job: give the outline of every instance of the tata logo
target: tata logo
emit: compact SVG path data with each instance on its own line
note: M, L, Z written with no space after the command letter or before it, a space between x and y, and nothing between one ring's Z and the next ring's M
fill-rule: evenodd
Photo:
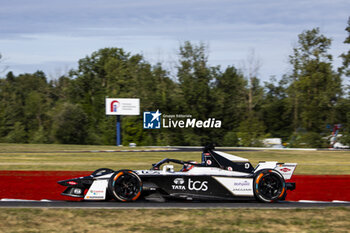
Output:
M110 111L113 112L117 112L117 111L120 106L120 102L116 100L115 100L111 102L110 107Z
M176 184L180 184L180 185L184 184L184 179L182 178L177 178L175 179L174 180L175 185Z
M181 190L186 190L186 188L183 184L185 183L185 180L181 178L177 178L174 180L174 184L176 184L171 186L172 189Z
M188 188L189 190L202 191L207 191L208 189L208 185L207 187L208 181L202 181L204 182L198 181L192 181L190 178L188 181Z
M161 114L158 109L156 112L144 112L143 117L143 128L146 129L160 129L161 127Z
M173 181L175 185L172 185L172 189L175 190L186 190L186 187L183 185L185 181L184 180L183 178L175 178L177 179L173 179L175 180Z

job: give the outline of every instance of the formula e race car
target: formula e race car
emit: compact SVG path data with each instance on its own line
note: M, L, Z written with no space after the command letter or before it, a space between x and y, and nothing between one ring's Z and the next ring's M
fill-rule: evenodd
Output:
M235 200L257 200L263 202L274 202L285 199L287 190L295 190L295 183L288 182L284 181L290 179L297 165L296 163L260 162L254 169L247 159L236 156L215 150L213 146L208 146L203 149L201 163L166 158L157 163L153 164L151 169L147 170L120 170L116 171L106 168L102 168L95 171L89 176L82 177L59 181L59 184L67 187L62 194L68 196L82 198L86 200L105 200L114 199L120 201L134 201L141 198L151 201L155 201L162 202L168 199L232 201ZM176 171L174 170L174 164L180 164L182 170Z

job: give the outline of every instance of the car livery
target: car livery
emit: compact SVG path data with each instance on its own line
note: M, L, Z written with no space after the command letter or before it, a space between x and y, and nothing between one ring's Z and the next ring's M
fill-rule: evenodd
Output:
M201 163L166 158L155 164L148 170L120 170L116 171L106 168L101 168L95 171L89 176L82 177L59 181L60 185L67 186L66 190L61 194L73 197L82 198L86 200L105 200L114 199L120 201L134 201L141 198L151 201L165 201L169 199L233 201L236 200L250 200L255 199L262 202L274 202L285 199L288 190L295 190L295 183L285 182L291 178L297 164L295 163L261 162L254 168L247 159L215 150L214 146L206 146L203 151ZM178 171L174 171L174 164L180 164L183 168Z

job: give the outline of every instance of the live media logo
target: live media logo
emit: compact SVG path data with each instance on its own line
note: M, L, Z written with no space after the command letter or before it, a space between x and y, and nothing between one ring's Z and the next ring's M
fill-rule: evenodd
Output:
M146 112L144 112L143 117L143 128L146 129L160 129L162 124L164 129L165 128L221 128L222 123L221 120L217 120L214 118L209 118L206 120L198 120L195 118L186 118L183 120L175 120L166 117L170 115L164 115L163 122L161 125L161 117L162 113L160 113L158 109L156 112L152 111Z
M143 117L143 128L146 129L160 129L161 127L161 114L158 109L156 112L144 112Z

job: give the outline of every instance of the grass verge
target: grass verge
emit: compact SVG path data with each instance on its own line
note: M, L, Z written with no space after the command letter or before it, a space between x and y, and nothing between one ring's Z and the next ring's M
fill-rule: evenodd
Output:
M91 171L103 167L108 167L116 170L125 168L134 169L149 169L151 164L159 161L164 158L173 158L183 160L189 160L200 161L201 156L201 152L131 152L87 153L78 151L116 150L127 149L129 148L119 148L111 146L92 146L70 145L53 145L19 144L0 144L0 170L78 170ZM350 152L346 151L272 151L234 151L229 153L248 158L254 167L260 161L295 162L299 164L294 174L328 174L333 175L350 174ZM71 152L61 153L64 151L69 151ZM137 147L132 149L141 149Z
M158 149L168 149L165 147L127 147L123 146L117 147L118 146L90 145L80 145L58 144L26 144L6 143L0 143L0 153L11 152L9 153L18 152L37 152L41 153L54 152L61 151L59 152L74 151L78 152L81 151L88 151L109 150L118 151L127 150Z

